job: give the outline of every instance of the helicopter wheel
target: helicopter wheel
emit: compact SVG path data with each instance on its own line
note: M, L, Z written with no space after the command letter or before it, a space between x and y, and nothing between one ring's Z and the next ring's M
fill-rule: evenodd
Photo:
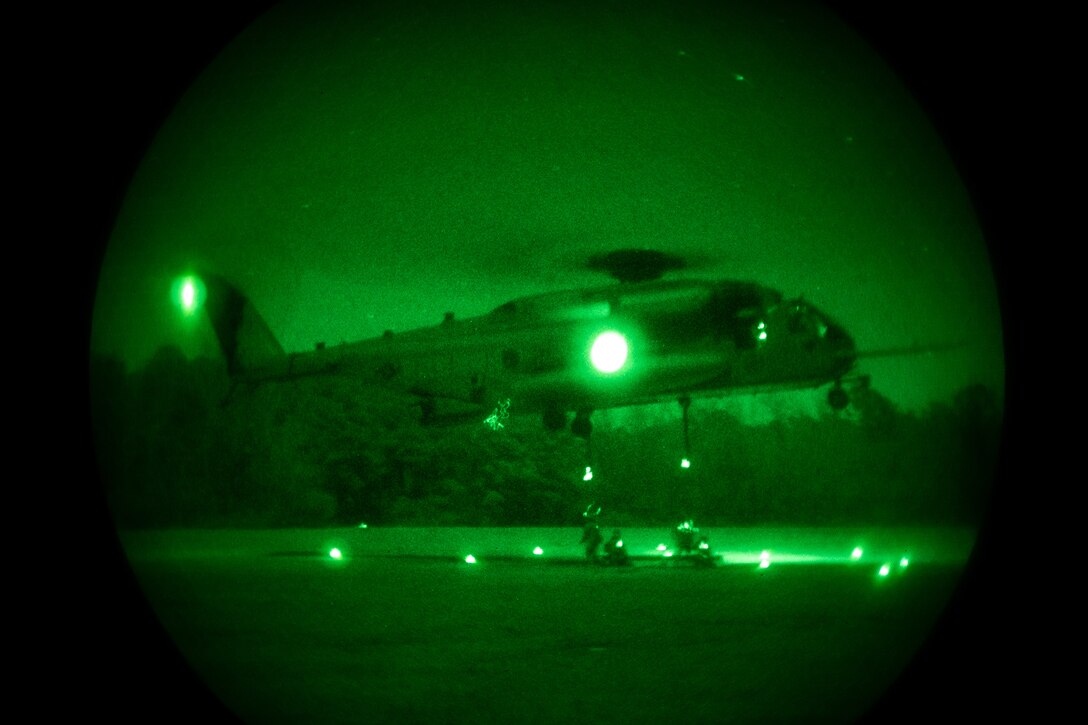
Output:
M571 424L571 433L576 436L584 439L588 441L592 431L592 424L590 420L591 411L583 410L579 410Z
M849 403L849 397L838 380L828 393L828 404L836 411L840 411L846 408Z

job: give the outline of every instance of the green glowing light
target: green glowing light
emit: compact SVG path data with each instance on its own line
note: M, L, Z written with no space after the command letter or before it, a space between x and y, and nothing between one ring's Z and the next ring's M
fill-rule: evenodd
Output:
M667 550L667 549L666 545L662 544L660 544L656 547L657 551L661 551L663 552Z
M618 540L616 545L618 549L623 547L623 542L622 540Z
M596 369L603 373L613 373L619 370L627 361L628 353L628 344L623 335L614 331L608 331L600 334L594 340L590 353L591 362Z
M186 276L176 280L173 286L172 297L186 316L192 315L202 306L206 293L205 287L199 278L192 276Z
M342 553L339 549L334 547L329 552L329 556L334 559L338 560L342 558Z
M862 548L860 547L855 547L851 554L851 558L855 560L859 560L862 556L863 552Z
M734 73L733 76L736 81L744 82L745 78L743 75L738 73Z
M881 577L885 577L889 574L890 570L890 565L885 564L879 569L879 574Z
M465 562L469 564L475 564L476 562L476 558L472 555L470 554L465 557Z
M509 418L509 414L508 410L511 402L509 398L504 401L499 401L497 406L491 415L484 422L493 430L502 430L505 426L505 421Z
M366 523L360 523L358 527L358 528L363 529L364 529L368 528Z
M909 561L907 557L902 557L899 562L899 566L902 568L906 568L909 564Z
M543 554L543 552L542 548L538 546L533 549L533 554L538 556Z
M758 338L761 341L765 341L767 338L767 334L765 331L759 333Z
M594 477L590 466L585 467L585 472L583 477L583 481L589 481Z
M664 554L665 557L668 558L673 556L673 552L669 551L665 551Z
M699 543L699 549L701 550L705 550L709 549L709 544L704 541Z
M680 467L685 469L690 468L691 463L690 463L689 459L685 458L683 458L680 463Z
M770 563L770 555L768 551L764 550L760 556L760 563L759 568L764 569L769 567Z

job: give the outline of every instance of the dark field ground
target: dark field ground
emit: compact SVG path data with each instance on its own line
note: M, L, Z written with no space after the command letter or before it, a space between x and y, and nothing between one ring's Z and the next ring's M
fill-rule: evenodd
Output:
M661 558L654 547L668 535L656 529L624 532L636 564L626 570L592 566L578 560L578 529L372 529L251 532L144 532L122 536L137 575L167 631L214 694L247 722L674 722L849 721L861 715L881 695L923 643L958 580L970 547L970 532L750 529L710 531L720 565L708 570ZM185 703L155 702L147 715L155 717ZM760 570L757 561L762 548L771 550L772 566ZM865 541L863 560L851 562L850 548ZM881 562L895 560L888 577L876 574ZM339 561L326 556L333 544L345 552ZM910 548L910 566L899 569L898 558ZM475 553L478 564L465 564L466 553Z

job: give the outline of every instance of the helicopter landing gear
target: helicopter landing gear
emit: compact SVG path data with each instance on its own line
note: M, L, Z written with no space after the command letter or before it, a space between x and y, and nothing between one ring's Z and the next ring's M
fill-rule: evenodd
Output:
M582 480L587 482L593 479L592 464L593 457L592 454L591 442L592 424L590 418L593 410L582 409L577 411L574 419L571 424L571 429L572 435L579 437L585 440L585 472Z
M543 413L543 425L545 429L551 432L555 432L560 430L566 426L566 413L557 406L548 406Z
M849 397L847 393L842 387L841 380L837 380L828 393L828 402L834 411L840 411L846 408L849 403Z
M590 419L593 410L582 409L577 411L574 419L571 424L571 431L573 435L584 439L586 443L585 456L585 474L582 481L587 481L591 480L593 476L592 469L592 457L591 442L592 424Z
M582 409L577 411L576 415L571 424L571 433L576 436L584 439L588 441L592 432L592 424L590 420L590 416L593 410Z
M421 413L421 424L425 426L431 425L435 422L437 405L433 397L427 396L420 398L419 402Z
M677 400L681 407L682 413L684 444L684 456L681 462L681 467L686 468L690 467L690 454L689 421L688 412L692 399L688 396L682 396Z

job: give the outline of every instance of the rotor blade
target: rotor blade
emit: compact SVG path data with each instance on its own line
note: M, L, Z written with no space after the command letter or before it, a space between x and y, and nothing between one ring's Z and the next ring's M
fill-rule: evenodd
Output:
M867 358L906 356L944 352L963 347L964 343L950 342L925 345L916 345L869 350L858 350L850 354L858 359Z
M567 249L555 262L556 269L566 272L594 272L603 273L621 281L642 281L659 278L669 273L716 273L722 268L728 269L728 264L718 257L694 250L673 249L666 251L648 247L642 248L629 247L621 248L606 247L595 251L587 246L583 248L576 245Z

